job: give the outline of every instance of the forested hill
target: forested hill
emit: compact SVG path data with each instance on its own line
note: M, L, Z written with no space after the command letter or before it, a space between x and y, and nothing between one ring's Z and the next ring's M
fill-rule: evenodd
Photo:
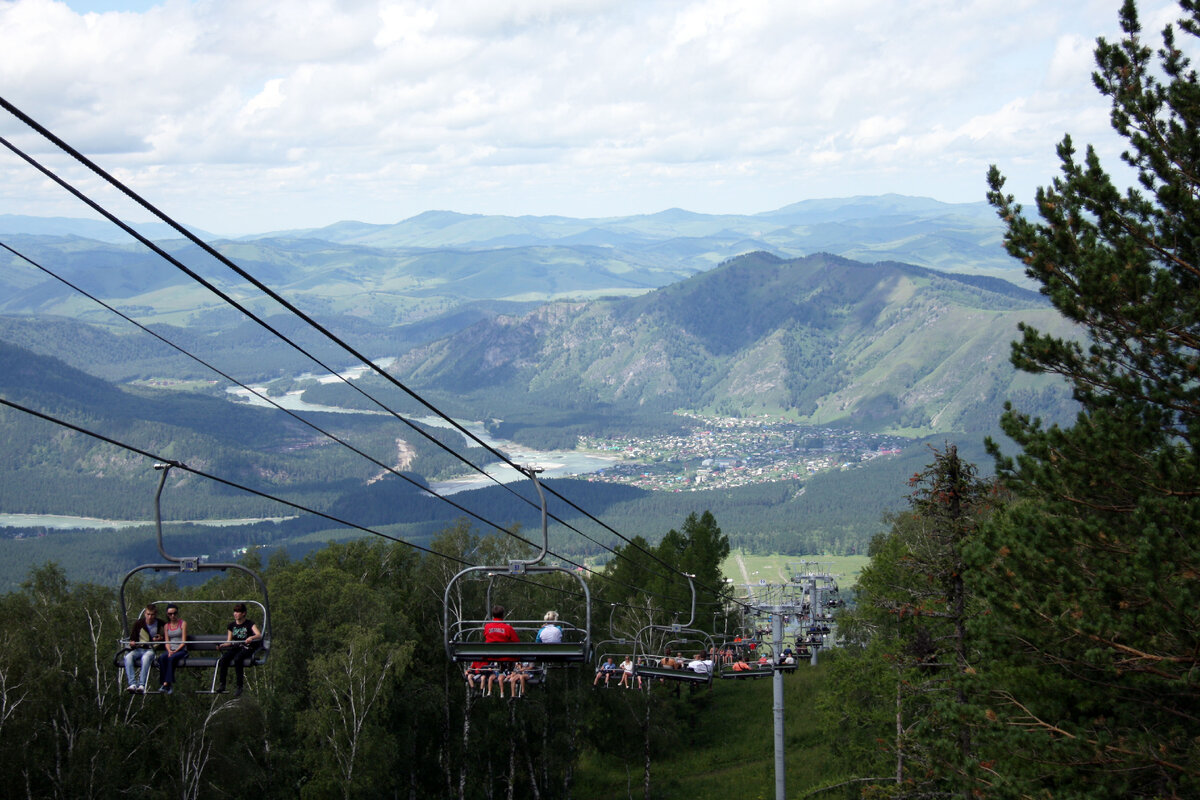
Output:
M636 298L552 304L520 317L498 317L405 355L394 368L404 379L431 390L480 398L482 405L533 403L567 408L606 405L642 410L707 409L728 413L794 412L816 423L862 428L906 428L927 432L992 430L1004 399L1020 399L1023 406L1052 417L1064 408L1050 381L1037 383L1015 373L1008 360L1009 347L1022 320L1049 330L1064 330L1064 322L1039 295L995 279L949 274L896 263L864 264L825 253L787 261L765 253L751 253L690 278Z
M215 438L255 445L265 443L261 410L237 406L208 396L183 393L135 392L123 389L66 364L54 357L38 355L24 348L0 340L0 391L5 397L53 415L63 415L75 421L91 419L135 420L154 423L166 423L186 429L202 430ZM216 418L222 420L222 425L211 425Z
M247 406L203 394L136 387L121 388L46 356L0 341L0 397L159 457L179 460L212 474L322 510L330 508L342 495L358 490L382 469L345 448L332 446L332 440L282 411ZM0 511L81 515L118 519L146 518L149 458L6 407L0 409ZM187 476L173 480L167 518L270 516L292 513L279 504ZM409 453L409 462L421 461L423 475L436 476L459 463L422 436L409 435L410 441L397 442L393 423L383 416L318 414L307 416L323 429L346 440L360 437L392 443L391 460L401 444ZM488 461L475 447L467 449L472 458ZM449 435L434 429L431 436Z

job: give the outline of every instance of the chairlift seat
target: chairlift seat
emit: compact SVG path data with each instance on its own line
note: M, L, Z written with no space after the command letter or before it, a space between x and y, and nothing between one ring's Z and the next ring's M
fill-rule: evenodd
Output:
M712 676L711 672L700 673L687 668L674 669L657 666L634 664L634 677L657 678L695 684L711 682Z
M588 660L588 645L584 643L568 643L544 644L533 642L507 642L493 643L474 641L451 641L448 646L451 659L456 662L482 662L505 661L541 663L580 663Z
M561 629L563 641L558 643L543 643L536 641L537 634L544 622L540 620L506 620L523 641L515 642L485 642L484 629L489 620L463 620L450 625L451 639L445 644L448 655L452 662L521 661L535 663L574 664L589 661L591 656L591 644L587 631L561 619L555 623Z
M535 564L523 564L520 574L524 576L559 573L569 576L580 585L584 600L584 617L582 626L558 619L554 624L561 629L563 642L555 643L542 643L537 641L537 633L544 625L545 620L505 620L519 636L529 640L517 642L486 642L484 636L484 629L491 619L463 619L451 620L451 591L458 581L474 573L486 574L490 578L499 577L498 568L489 566L467 567L455 575L447 585L443 598L444 645L448 658L455 663L482 661L520 661L538 664L577 664L589 661L592 654L590 629L591 621L591 599L587 584L579 574L560 566L543 566ZM489 583L489 597L486 607L491 607Z
M201 634L188 637L187 643L188 657L177 664L175 669L215 668L221 655L219 645L227 641L227 636L220 634ZM252 658L245 662L246 667L260 666L266 662L270 649L269 641L263 640L261 646L254 650ZM114 666L124 669L124 657L130 648L126 646L119 649L113 658ZM165 651L159 642L154 655L159 656Z
M729 669L722 671L721 676L722 679L739 679L771 677L774 673L774 668L767 666L766 668L756 667L749 670L736 671Z

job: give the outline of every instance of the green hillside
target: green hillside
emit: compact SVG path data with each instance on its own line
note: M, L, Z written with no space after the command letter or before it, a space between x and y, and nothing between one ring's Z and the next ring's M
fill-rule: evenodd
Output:
M1050 330L1066 330L1066 323L1037 295L998 280L952 275L895 263L868 265L824 254L788 261L757 252L640 297L581 304L553 304L520 317L500 317L404 354L393 370L422 390L456 396L477 415L520 419L520 406L570 409L613 406L634 415L685 408L729 414L782 413L817 424L924 434L950 431L993 432L1004 399L1020 399L1030 411L1058 419L1070 414L1064 393L1050 380L1017 375L1008 362L1008 349L1022 321ZM329 386L313 397L335 397L345 391Z
M337 444L325 434L336 436L388 467L403 461L403 471L419 463L424 474L434 478L460 463L435 443L407 428L401 451L395 421L381 416L326 414L309 415L319 431L282 411L250 407L206 394L135 387L120 388L51 358L0 342L0 397L162 458L177 460L261 492L282 494L292 501L323 511L383 471L382 467ZM148 493L136 487L147 485L149 458L10 408L0 408L0 510L9 513L52 513L118 519L145 519ZM174 519L269 517L290 513L274 502L207 481L182 476L170 510ZM477 447L470 457L484 464L488 459ZM428 432L435 440L447 433L435 430Z

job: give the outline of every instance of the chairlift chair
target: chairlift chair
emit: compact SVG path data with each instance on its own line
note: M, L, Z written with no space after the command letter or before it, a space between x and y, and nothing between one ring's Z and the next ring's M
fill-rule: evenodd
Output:
M534 468L519 468L534 484L540 497L543 540L541 552L535 558L527 560L514 559L504 566L474 566L463 569L451 578L445 589L443 606L444 642L447 657L454 663L519 661L543 665L575 665L591 660L591 598L587 583L578 572L562 566L541 564L548 551L548 537L546 499ZM505 619L519 634L526 631L530 641L510 642L488 642L484 640L484 626L491 621L491 584L498 580L529 581L534 575L567 574L580 586L584 600L584 620L581 626L561 619L556 622L563 632L562 643L539 643L533 637L545 622L541 619ZM451 617L451 596L456 584L470 576L485 576L489 578L488 596L483 615L479 618Z
M258 667L267 661L271 645L271 616L268 590L261 576L244 565L233 563L208 562L199 557L179 557L168 554L165 549L162 530L161 497L169 471L177 463L156 463L153 468L161 472L155 497L155 519L158 550L166 562L142 564L127 572L119 588L119 604L121 619L121 637L118 641L118 650L113 659L114 665L123 670L125 654L129 651L127 635L130 629L129 610L126 597L126 589L133 576L144 571L196 574L206 572L240 571L252 578L259 590L261 598L209 600L156 600L146 605L163 606L171 604L182 606L232 606L240 602L257 607L261 613L261 644L244 666ZM226 641L227 635L221 633L203 634L189 631L187 641L188 657L175 668L183 670L213 667L213 672L210 686L206 693L216 693L217 665L220 656L219 644ZM147 688L146 693L158 693Z
M706 655L714 655L715 647L712 635L690 627L695 620L695 590L692 575L687 575L692 595L691 616L686 624L659 625L652 624L642 627L635 638L634 676L640 678L689 683L694 685L703 684L711 686L714 674L720 672L719 660L712 657L712 664L706 672L695 671L686 666L676 669L661 666L664 655L651 652L650 641L652 634L657 631L671 634L675 637L664 644L692 643Z

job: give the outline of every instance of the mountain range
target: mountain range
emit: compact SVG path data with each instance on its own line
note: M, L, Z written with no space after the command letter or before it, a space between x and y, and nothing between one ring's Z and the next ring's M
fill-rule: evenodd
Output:
M1051 421L1067 419L1073 408L1060 384L1014 371L1007 355L1021 323L1068 335L1070 327L1038 293L995 276L1020 276L1020 268L1000 252L998 224L976 206L951 206L914 198L887 197L802 203L762 215L717 217L676 210L618 220L485 217L434 211L388 227L354 223L217 242L219 250L374 359L388 357L396 378L457 418L481 420L499 437L540 448L573 447L579 434L655 436L685 432L686 412L730 416L771 415L803 425L877 431L977 444L995 428L1004 401ZM399 480L372 481L381 472L277 412L229 407L225 383L179 350L202 357L242 381L271 382L272 392L300 388L309 402L352 407L363 400L342 384L317 384L307 359L168 265L137 247L74 235L67 220L36 232L3 233L10 218L0 218L0 240L42 267L4 251L0 266L0 394L170 457L286 492L318 509L380 508L381 518L443 524L393 489ZM0 410L1 511L141 517L144 462L14 412ZM711 492L703 499L737 535L778 537L843 553L866 542L882 511L900 502L904 475L926 462L926 450L916 445L895 459L786 486ZM185 240L167 238L161 246L268 318L269 325L345 367L312 333ZM585 483L589 503L621 518L670 527L698 502L684 495L628 497ZM321 415L322 424L393 463L406 436L386 416ZM173 490L172 497L192 518L277 515L268 504L214 487ZM411 473L425 480L458 467L439 447L412 439ZM179 351L138 330L53 276L57 275L105 301L178 346ZM827 241L829 252L781 243ZM851 258L863 252L906 254L901 258ZM358 383L371 391L382 382L367 376Z
M399 360L394 367L405 381L446 398L464 413L515 421L543 406L579 414L701 410L729 413L784 413L807 421L920 432L993 430L1003 398L1019 399L1054 417L1062 410L1061 396L1007 366L1008 346L1023 319L1051 329L1064 325L1039 295L986 273L1021 274L999 246L999 224L985 204L944 204L930 199L892 196L807 201L756 215L707 215L672 209L655 214L598 220L428 212L390 226L345 221L322 229L285 231L216 243L221 252L347 339ZM128 328L53 275L118 306L190 348L205 347L214 354L251 353L279 365L277 375L302 371L301 361L187 276L139 247L80 238L66 219L4 237L44 270L6 252L0 260L0 330L10 340L50 355L45 339L77 343L56 356L107 377L196 377L196 367L171 352L128 353ZM161 242L173 255L265 316L280 310L185 239ZM311 390L323 402L355 402L335 386ZM869 263L845 253L906 255ZM109 333L71 331L72 326L100 323ZM20 228L21 217L0 217L0 230ZM830 252L794 254L816 243L830 244ZM78 231L95 234L93 221L79 221Z
M649 215L596 219L578 219L556 216L486 216L434 210L389 226L344 222L323 228L258 235L254 239L300 237L376 247L422 247L483 249L548 246L609 248L619 253L637 252L671 258L670 263L704 267L744 252L761 250L785 257L826 251L861 261L895 260L959 272L996 271L1020 275L1000 246L1001 228L993 210L985 203L949 204L926 198L886 195L803 201L760 214L702 214L675 208Z
M786 259L822 251L865 262L896 261L948 271L1000 276L1020 283L1024 274L1000 247L1001 225L985 203L949 204L927 199L891 195L802 202L754 215L706 215L675 209L648 215L600 219L486 216L434 210L388 226L346 221L323 228L272 232L230 240L206 236L222 253L314 314L350 315L384 325L409 324L472 308L507 303L510 310L552 300L636 295L670 284L746 252L763 251ZM118 298L156 322L192 325L224 310L219 300L115 229L95 221L0 215L0 240L47 269L105 298ZM99 319L84 299L8 251L0 251L0 313L81 316ZM166 250L219 285L246 294L248 287L167 227L157 224L140 226ZM247 302L261 310L271 305L248 292Z
M768 253L753 253L642 296L580 303L550 303L526 314L485 319L451 336L408 350L392 369L409 384L484 409L497 407L503 397L508 418L520 418L516 405L542 409L619 408L631 413L684 409L733 414L788 414L812 423L921 432L994 431L1004 399L1017 399L1033 411L1060 418L1066 411L1065 397L1052 383L1015 372L1007 360L1020 321L1062 332L1066 326L1041 295L994 278L951 274L891 261L869 265L825 253L786 261ZM319 391L324 399L345 393L330 386Z

